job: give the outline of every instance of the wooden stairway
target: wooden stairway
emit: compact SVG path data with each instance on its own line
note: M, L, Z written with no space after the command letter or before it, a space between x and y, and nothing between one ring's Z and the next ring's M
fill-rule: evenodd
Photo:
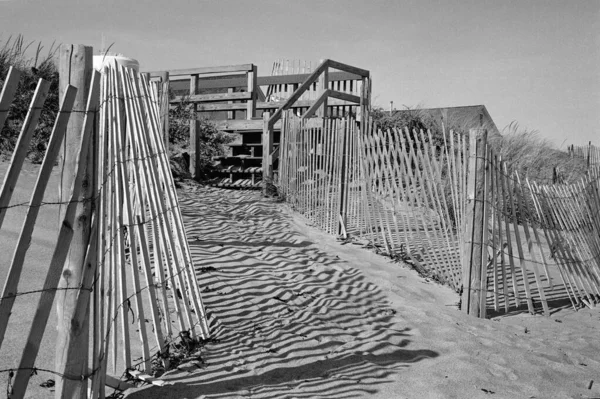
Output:
M240 128L230 129L223 128L222 130L235 135L235 140L228 145L228 153L224 156L214 158L216 169L213 176L213 185L218 187L252 189L260 189L262 184L262 174L263 146L262 142L263 126L263 120L257 118L247 122L255 122L256 126L252 124ZM279 129L274 135L275 145L279 145L280 137Z
M371 86L369 71L330 60L323 60L315 68L286 63L279 63L270 76L258 76L257 65L249 64L149 72L151 77L168 83L169 91L176 95L169 100L171 106L185 100L194 104L194 118L205 117L213 121L219 130L235 134L235 139L229 146L228 155L213 159L215 168L213 184L220 187L254 189L261 188L264 174L267 180L274 180L278 162L278 148L280 141L281 118L284 111L291 110L304 119L317 115L316 125L322 124L323 117L340 117L351 114L358 115L370 108ZM198 153L190 150L190 172L195 179L199 172L196 168ZM197 124L190 123L190 143L197 142ZM267 148L270 154L263 154L263 148ZM168 119L164 130L168 132Z

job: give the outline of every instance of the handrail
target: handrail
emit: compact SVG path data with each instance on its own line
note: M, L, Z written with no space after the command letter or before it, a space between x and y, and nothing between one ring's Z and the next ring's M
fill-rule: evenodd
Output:
M319 78L321 74L329 68L333 68L342 71L358 75L364 78L370 77L370 71L328 59L325 59L308 77L277 111L271 116L268 122L268 128L272 129L275 123L281 118L283 111L291 108L294 104ZM324 92L320 96L315 104L308 110L311 114L330 96L340 99L360 103L360 97L347 94L325 88Z
M184 69L170 70L168 71L171 76L192 75L197 75L219 73L238 73L251 72L253 68L254 64L244 64L240 65L230 65L224 66L204 67L198 68ZM155 71L146 72L146 73L155 74L161 72Z
M305 91L309 89L311 85L317 81L319 77L329 66L329 61L330 60L326 59L311 73L304 83L298 87L298 88L278 110L271 117L268 122L268 127L272 128L275 123L281 118L283 111L284 111L292 107L292 106L302 95Z

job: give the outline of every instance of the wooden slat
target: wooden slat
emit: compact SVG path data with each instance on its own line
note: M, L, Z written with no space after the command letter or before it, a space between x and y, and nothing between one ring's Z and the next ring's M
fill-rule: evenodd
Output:
M18 179L20 172L28 151L30 142L42 111L42 107L47 96L51 84L43 79L39 79L34 95L31 101L29 109L25 119L8 168L6 172L0 193L0 228L1 228L7 209Z
M226 73L241 72L239 73L250 71L252 70L253 64L242 64L238 65L218 66L211 67L207 67L195 68L184 69L168 70L169 74L172 76L190 75L197 74L207 74ZM150 72L144 72L154 76L160 75L159 74L164 71L152 71Z
M247 106L245 103L221 104L223 103L209 104L198 103L195 110L204 112L213 111L245 110ZM269 110L281 107L286 101L277 101L275 102L257 102L257 109L264 110ZM329 107L350 106L356 107L357 104L342 100L336 99L331 99L327 102ZM315 100L299 100L293 104L292 109L307 108L314 104ZM171 104L177 104L179 101L171 101Z
M370 77L370 72L367 70L355 67L350 65L335 61L331 60L325 60L329 67L350 73L358 75L362 77Z
M170 102L171 104L175 104L184 100L192 103L211 102L220 102L234 100L252 100L252 93L248 92L235 92L233 93L225 93L203 94L191 94L188 96L177 96L172 100Z
M290 108L302 95L310 86L316 82L319 77L329 66L326 60L316 68L314 72L310 74L306 81L302 83L299 87L288 99L271 117L269 121L269 127L272 127L281 117L281 113L286 110Z
M5 121L8 115L9 109L12 102L17 89L21 73L19 70L11 66L5 79L4 80L4 84L2 90L0 94L0 131L2 130Z
M0 314L4 314L5 306L9 315L15 298L9 295L16 295L25 256L30 243L34 227L52 169L59 152L77 90L74 86L68 86L65 91L59 112L57 116L44 159L41 166L31 198L26 216L6 279L0 302L0 309L4 309ZM48 319L39 319L40 308L38 306L34 319L22 360L31 363L30 368L37 357L37 351ZM3 322L0 326L0 347L2 342L7 325L7 319L2 318ZM24 388L26 385L19 388Z
M334 90L329 90L329 97L330 97L345 101L352 103L360 104L361 100L362 99L358 96L338 91Z
M24 395L31 372L24 368L33 366L52 306L62 272L69 250L74 231L73 227L85 170L85 166L89 149L94 118L94 111L97 107L99 99L99 73L94 72L90 92L87 103L81 137L75 172L68 203L66 207L56 246L54 250L46 276L41 294L28 338L28 342L21 359L22 369L18 370L15 380L13 397L19 398ZM60 146L60 141L58 136L51 153L56 158ZM64 136L68 115L63 117L61 129ZM74 100L76 92L68 85L67 90ZM49 159L45 163L47 168L53 166L53 160ZM8 318L0 320L0 326L6 326ZM68 347L60 349L67 351ZM66 92L63 98L67 98ZM0 346L2 340L0 336ZM47 179L43 184L47 183Z

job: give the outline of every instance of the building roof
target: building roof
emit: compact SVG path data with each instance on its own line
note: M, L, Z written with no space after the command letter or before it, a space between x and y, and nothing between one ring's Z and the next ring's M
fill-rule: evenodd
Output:
M485 105L473 105L471 106L463 106L439 108L427 108L412 110L394 110L393 113L404 113L417 112L421 115L426 117L429 121L435 123L440 129L443 124L446 129L454 129L463 131L467 131L472 128L483 128L488 130L488 135L493 137L501 134L486 108Z

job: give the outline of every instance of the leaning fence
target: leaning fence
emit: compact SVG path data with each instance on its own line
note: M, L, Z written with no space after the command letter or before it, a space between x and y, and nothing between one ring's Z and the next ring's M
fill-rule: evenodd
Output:
M314 225L331 234L363 238L386 254L407 261L422 273L448 285L461 294L460 308L469 313L481 317L524 309L532 313L541 311L548 315L555 309L566 306L593 306L600 298L600 198L598 192L599 176L591 171L584 181L570 185L541 185L524 180L491 150L484 131L472 130L468 136L443 131L437 135L427 132L396 129L382 131L369 121L358 123L351 119L326 119L321 127L307 127L302 120L288 114L283 122L278 183L280 193L293 208L308 218Z
M0 196L0 228L6 211L12 207L26 207L27 211L0 299L0 347L11 343L3 341L15 300L31 296L35 309L20 360L11 367L0 371L8 375L7 395L11 398L24 397L31 375L44 371L57 377L56 397L79 397L82 391L89 397L106 397L109 389L123 389L130 385L119 378L123 373L152 382L151 375L169 367L170 354L182 339L185 344L209 337L209 329L197 282L163 138L160 114L160 98L156 85L150 84L148 77L115 64L104 68L103 73L91 72L91 61L86 76L92 75L84 110L73 108L77 87L66 86L54 128L30 201L22 204L10 203L49 84L40 80L5 177ZM19 289L25 256L34 230L39 209L50 204L42 201L63 140L65 148L76 147L73 169L63 168L61 173L74 176L70 191L62 193L60 219L54 252L48 263L43 288L28 292ZM59 300L59 328L66 321L66 333L57 339L56 369L41 369L36 362L55 298ZM11 68L0 96L0 123L3 124L19 80L19 72ZM66 266L67 255L75 247L74 232L82 223L89 234L83 240L85 258L73 270ZM64 137L70 117L75 114L85 115L79 137ZM90 348L74 344L83 335ZM68 280L78 272L80 276L76 282Z

